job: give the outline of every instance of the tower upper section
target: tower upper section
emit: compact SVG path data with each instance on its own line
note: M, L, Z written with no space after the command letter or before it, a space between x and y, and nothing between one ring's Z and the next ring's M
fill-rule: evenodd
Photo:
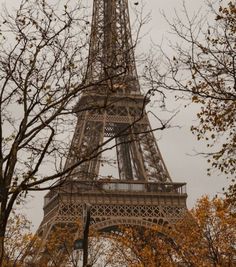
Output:
M111 80L113 86L113 90L117 90L121 89L124 93L139 94L140 90L136 69L134 55L134 49L132 41L128 5L128 0L94 0L93 5L93 16L92 21L89 54L86 79L87 82L95 82L99 80Z

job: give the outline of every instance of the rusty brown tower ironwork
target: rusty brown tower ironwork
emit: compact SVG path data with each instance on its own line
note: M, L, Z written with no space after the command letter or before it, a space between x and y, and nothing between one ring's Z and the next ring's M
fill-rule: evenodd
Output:
M86 156L91 159L79 165L65 178L65 182L58 188L52 190L45 196L44 217L38 231L43 241L36 257L39 257L50 233L55 225L70 225L83 216L83 205L88 202L91 206L91 227L102 230L118 225L137 225L147 227L151 227L157 224L175 223L181 216L182 212L186 210L186 199L185 184L172 182L156 142L145 109L148 98L141 93L134 58L134 49L132 41L128 7L128 0L94 0L88 63L85 83L92 84L83 94L74 110L77 114L78 119L65 168L71 166L77 161ZM99 179L99 169L101 161L101 154L104 138L115 140L119 177L115 179Z

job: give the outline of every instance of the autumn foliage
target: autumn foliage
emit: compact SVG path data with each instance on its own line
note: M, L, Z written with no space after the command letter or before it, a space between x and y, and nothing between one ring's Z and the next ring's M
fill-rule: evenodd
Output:
M195 48L195 55L191 56L189 65L192 76L187 86L193 93L192 101L201 104L201 110L198 114L200 125L192 127L192 132L197 135L197 139L205 139L208 143L208 147L216 147L216 152L212 153L211 159L208 160L212 167L217 169L226 174L233 175L236 171L236 134L235 130L236 126L236 70L235 68L236 64L235 60L236 52L236 5L230 1L226 7L220 6L215 18L216 24L209 26L203 42L194 39L193 44ZM217 142L222 141L221 145L217 150Z
M182 104L183 99L188 100L187 105L192 104L198 109L197 114L197 119L191 129L192 132L200 142L206 145L205 149L197 150L197 154L200 154L207 158L209 165L207 173L211 175L218 172L231 180L231 185L227 194L235 204L236 184L235 186L236 164L236 72L236 8L235 1L215 1L209 0L204 8L193 14L187 9L187 2L182 2L182 12L171 18L169 18L164 14L166 20L174 37L173 43L169 43L168 51L165 47L159 45L158 49L161 59L155 61L152 57L147 64L144 75L146 80L153 89L165 93L173 92L176 99L180 99Z
M234 208L226 200L218 198L210 200L206 195L199 200L194 208L185 214L182 220L177 223L173 226L157 226L152 229L137 227L120 226L119 231L115 231L108 233L97 232L91 229L89 243L89 264L96 267L96 264L101 263L108 267L118 267L122 266L135 267L175 267L179 266L204 267L221 267L226 266L231 267L235 266L236 260L236 214ZM74 239L81 238L82 230L81 222L76 224L64 226L55 225L47 241L44 245L43 253L43 257L38 261L36 266L44 267L49 266L57 266L62 263L71 266L80 266L82 251L74 251ZM42 244L43 240L32 236L29 230L29 223L23 215L15 214L10 220L6 237L6 247L3 267L23 266L20 260L24 254L24 263L28 262L32 265L36 261L35 253Z
M185 260L192 266L234 266L236 254L236 227L235 229L236 221L236 217L234 212L228 204L227 201L217 198L211 200L207 197L202 197L198 202L195 208L188 214L186 214L186 218L175 227L171 232L172 237L178 245Z
M131 267L154 267L161 266L165 267L186 266L198 267L229 266L235 266L236 254L236 227L236 217L234 212L225 200L217 198L211 200L205 196L198 201L196 207L186 214L184 218L173 227L156 227L152 229L126 228L123 235L116 238L123 245L123 249L119 248L122 253L119 259L123 259Z
M30 228L31 224L29 220L28 220L24 214L18 213L14 210L11 216L8 221L6 234L5 241L5 248L4 259L2 265L4 267L18 267L22 266L19 262L22 255L26 252L28 247L30 243L33 239L34 238Z

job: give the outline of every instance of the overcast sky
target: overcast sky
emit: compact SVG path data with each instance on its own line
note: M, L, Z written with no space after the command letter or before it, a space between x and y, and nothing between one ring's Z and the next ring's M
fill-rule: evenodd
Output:
M199 151L203 151L204 147L196 141L195 137L190 133L190 126L194 123L196 123L196 118L195 114L197 109L196 107L189 107L185 109L182 109L177 116L174 124L181 126L178 128L172 128L162 132L158 132L158 144L173 181L178 182L187 182L188 200L188 207L192 207L197 198L204 194L208 194L212 196L219 192L222 192L222 188L225 182L225 177L222 176L208 177L206 173L207 166L206 159L199 156L194 156L196 150ZM145 29L148 33L145 38L152 39L155 43L160 43L163 38L168 36L168 26L167 24L160 14L160 10L163 10L170 18L173 14L175 9L180 12L182 8L181 0L143 0L145 3L145 12L151 12L151 20ZM27 212L35 227L37 227L43 216L42 204L44 195L40 194L29 202L28 205ZM202 5L205 9L204 0L185 0L186 4L190 11L191 12L196 12ZM15 6L20 0L0 0L0 3L7 2L7 6ZM140 49L147 50L149 47L140 44ZM138 0L130 0L130 3L138 2Z

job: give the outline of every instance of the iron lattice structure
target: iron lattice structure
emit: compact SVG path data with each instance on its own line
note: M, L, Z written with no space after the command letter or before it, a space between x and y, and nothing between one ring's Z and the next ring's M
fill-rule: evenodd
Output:
M77 114L78 119L65 168L72 166L77 162L86 157L90 159L77 167L65 178L65 182L59 188L51 190L45 197L44 218L39 228L38 233L43 241L34 259L38 259L54 226L58 224L63 225L70 225L83 216L83 204L88 202L91 206L91 226L96 229L101 230L117 225L125 224L151 227L157 224L165 225L175 223L186 209L186 195L184 183L173 183L167 170L153 134L145 109L147 98L141 94L134 58L134 48L132 42L128 6L128 0L94 0L90 45L86 78L86 83L95 85L89 87L83 94L74 110ZM115 179L99 179L99 169L101 161L101 154L104 138L115 140L119 177Z

